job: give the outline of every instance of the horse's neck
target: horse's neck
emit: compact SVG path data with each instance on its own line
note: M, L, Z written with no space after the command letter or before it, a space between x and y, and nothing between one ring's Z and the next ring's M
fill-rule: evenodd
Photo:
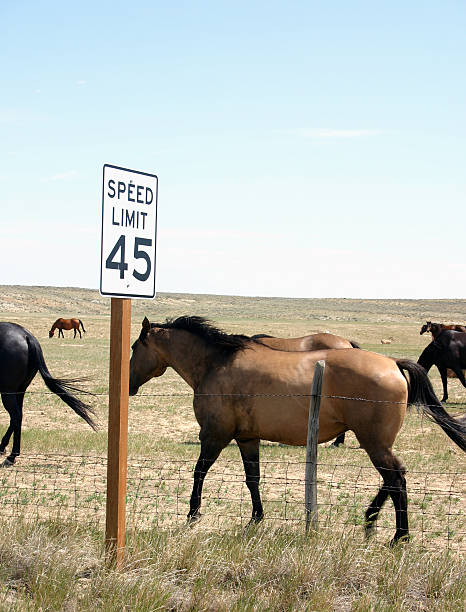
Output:
M208 357L209 353L208 347L205 341L193 334L184 330L169 329L166 335L157 345L159 350L170 367L171 367L180 375L191 388L195 389L204 377L209 363Z
M438 349L433 342L427 346L421 354L418 360L418 364L420 364L427 372L432 367L438 354Z

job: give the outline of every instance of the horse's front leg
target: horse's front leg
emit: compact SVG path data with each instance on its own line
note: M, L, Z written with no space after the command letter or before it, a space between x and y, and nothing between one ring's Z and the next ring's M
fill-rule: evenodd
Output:
M63 330L61 329L59 329L59 333L58 336L64 338Z
M194 480L192 493L190 501L190 509L187 516L188 522L192 522L200 518L200 510L203 484L206 474L218 457L223 449L228 443L221 443L217 441L208 439L210 440L201 440L201 452L194 471Z
M251 440L236 440L241 452L246 478L246 483L251 494L252 506L252 516L250 524L257 523L263 519L263 509L261 501L259 489L260 475L259 450L259 439L253 439Z

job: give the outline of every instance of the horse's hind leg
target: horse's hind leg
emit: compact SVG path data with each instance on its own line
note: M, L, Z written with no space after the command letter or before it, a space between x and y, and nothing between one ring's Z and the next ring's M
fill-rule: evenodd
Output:
M383 484L375 497L367 509L365 514L366 522L366 535L369 536L372 532L379 513L388 496L390 496L394 504L396 519L396 531L391 543L394 544L401 539L407 540L409 536L407 508L407 498L405 472L405 468L391 450L386 449L385 453L369 454L372 462L383 478Z
M250 492L253 507L252 514L251 523L256 523L263 519L263 510L259 490L260 473L259 454L259 439L243 441L236 440L241 452L246 478L246 483Z
M447 374L447 370L445 367L441 366L437 366L438 369L440 374L442 383L443 391L443 396L441 400L441 402L446 402L448 398L447 381L448 381Z
M10 424L0 443L0 453L3 454L13 433L13 441L12 452L4 461L1 467L7 467L14 464L16 458L20 453L21 430L22 420L22 410L24 395L24 393L13 393L9 394L3 394L1 395L3 403L10 416Z
M460 381L465 388L466 386L466 380L462 369L457 367L453 368L452 368L457 377Z
M200 517L200 511L203 483L207 472L216 460L223 449L229 442L223 443L212 440L201 440L201 452L194 471L194 480L192 493L190 501L190 509L187 516L188 521L193 521Z

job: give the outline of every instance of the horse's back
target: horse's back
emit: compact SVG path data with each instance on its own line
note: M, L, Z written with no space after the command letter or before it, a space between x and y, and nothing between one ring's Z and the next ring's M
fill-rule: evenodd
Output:
M350 341L344 338L334 334L325 332L323 333L318 333L307 337L307 341L306 350L340 349L351 348L353 347Z
M259 335L252 337L256 342L277 350L293 352L311 351L327 349L334 349L353 348L349 340L327 332L323 332L295 338L282 338Z

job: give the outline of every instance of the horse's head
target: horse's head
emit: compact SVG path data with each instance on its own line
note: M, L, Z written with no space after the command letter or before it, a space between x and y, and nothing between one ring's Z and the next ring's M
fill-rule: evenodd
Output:
M426 324L423 325L421 329L420 334L421 335L427 332L431 331L431 323L430 321L426 321Z
M54 330L50 330L49 333L49 338L52 338L54 335Z
M146 316L142 323L142 328L139 337L132 346L132 355L130 361L129 395L136 395L140 386L152 378L160 376L164 373L168 365L163 359L157 349L155 340L160 328L152 327Z

